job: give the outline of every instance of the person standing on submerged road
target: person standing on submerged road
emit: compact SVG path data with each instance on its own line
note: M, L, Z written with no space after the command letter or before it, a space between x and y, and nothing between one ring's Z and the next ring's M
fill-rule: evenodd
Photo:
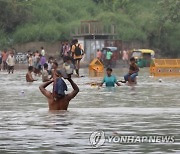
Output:
M10 75L10 71L13 75L14 71L15 61L14 53L11 51L6 61L6 62L8 66L8 72Z
M3 66L3 70L7 70L8 67L6 62L8 55L7 51L5 49L4 52L2 54L2 58Z
M69 81L73 89L74 90L70 93L55 99L53 94L54 92L54 90L52 94L51 92L46 90L46 87L55 81L53 80L49 81L41 85L40 86L39 88L43 95L46 96L46 97L48 101L49 106L49 110L67 110L70 100L74 98L77 94L79 92L79 88L78 87L71 78L66 79Z
M109 48L106 53L106 67L111 67L112 60L112 56L113 54Z
M107 68L106 70L107 72L107 76L104 77L103 82L99 85L102 86L104 82L106 85L106 87L115 87L115 84L117 84L117 86L121 86L120 85L117 80L115 76L113 75L112 74L112 69L111 68Z
M33 56L31 52L28 59L28 64L29 66L33 66Z
M79 77L80 62L83 56L84 52L82 47L81 44L78 44L78 40L76 38L73 43L74 43L72 46L71 52L72 50L72 56L74 60L75 63L76 73Z
M45 56L46 53L45 52L44 47L41 47L41 55L44 56Z

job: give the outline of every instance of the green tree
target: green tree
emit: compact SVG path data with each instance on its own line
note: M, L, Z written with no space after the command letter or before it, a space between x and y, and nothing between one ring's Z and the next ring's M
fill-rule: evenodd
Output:
M46 41L50 42L59 40L70 39L70 33L74 28L79 26L81 21L86 20L101 20L108 28L108 25L112 24L116 26L117 39L129 41L140 41L143 43L148 43L153 48L159 48L164 54L169 55L177 56L179 48L180 27L179 23L180 19L180 0L104 0L0 0L0 4L1 8L0 13L0 47L13 44L14 43L20 43L32 41Z
M179 41L180 39L180 11L179 13L180 7L180 1L178 0L163 0L159 1L159 8L157 11L158 16L157 18L159 22L158 31L159 29L158 36L158 47L162 50L163 50L165 55L169 55L168 54L173 56L176 57L179 55L180 55L179 50L180 47L178 39Z
M0 14L0 26L2 30L3 28L6 32L10 32L14 31L17 25L25 23L29 18L29 2L22 0L0 0L0 7L1 5Z

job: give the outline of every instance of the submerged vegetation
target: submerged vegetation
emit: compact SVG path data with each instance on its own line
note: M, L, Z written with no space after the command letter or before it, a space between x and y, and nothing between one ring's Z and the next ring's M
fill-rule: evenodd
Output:
M180 55L179 51L180 47L179 43L180 37L180 0L104 0L0 0L0 7L1 5L0 14L0 47L2 48L17 43L23 43L33 41L44 41L51 42L59 40L70 39L70 32L73 27L79 26L81 20L89 20L94 19L102 21L105 24L114 24L118 35L118 39L129 41L133 41L134 40L149 43L152 48L158 48L166 55L176 56Z

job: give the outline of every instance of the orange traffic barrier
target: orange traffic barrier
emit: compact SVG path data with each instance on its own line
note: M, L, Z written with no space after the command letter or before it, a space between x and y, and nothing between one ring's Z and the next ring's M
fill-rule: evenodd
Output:
M103 76L104 74L104 67L102 63L96 58L93 60L92 61L89 65L89 75L94 77L97 76Z
M154 59L151 64L150 67L150 74L153 76L180 76L180 59Z

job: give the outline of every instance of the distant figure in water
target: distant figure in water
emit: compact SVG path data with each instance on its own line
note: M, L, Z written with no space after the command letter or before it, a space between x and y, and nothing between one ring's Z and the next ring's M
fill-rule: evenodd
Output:
M49 75L48 72L48 64L45 63L44 66L44 70L42 72L42 81L45 82L50 81L49 77L47 76Z
M26 81L29 82L33 82L38 80L33 79L32 72L33 72L33 68L34 67L30 66L28 67L28 71L26 75Z
M66 94L64 92L66 89L67 88L66 85L61 77L60 72L57 72L57 76L56 79L51 78L53 79L52 80L42 84L39 88L43 95L47 98L49 106L49 110L67 110L70 100L74 98L77 94L79 91L79 90L78 86L74 83L72 79L70 78L67 79L70 83L73 89L72 93ZM53 86L53 92L46 90L46 87L52 83L55 82ZM58 92L55 94L53 93ZM56 80L59 79L59 81ZM59 96L59 97L57 96L58 94Z
M106 87L115 87L115 84L117 84L117 86L121 86L120 85L117 80L115 76L113 75L112 74L112 69L111 68L107 68L106 70L107 72L107 76L105 76L101 84L99 85L102 86L104 82L106 85Z

